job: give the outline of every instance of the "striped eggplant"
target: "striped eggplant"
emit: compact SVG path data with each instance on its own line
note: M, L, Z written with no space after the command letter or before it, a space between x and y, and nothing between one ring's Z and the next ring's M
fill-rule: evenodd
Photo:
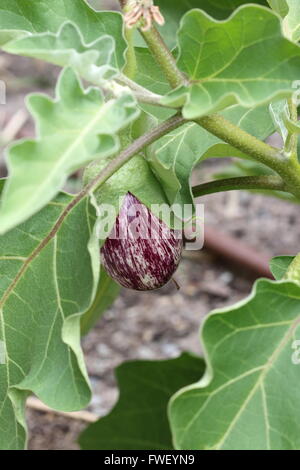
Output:
M101 250L101 261L109 275L117 282L124 287L141 291L145 291L157 289L163 286L171 279L177 268L181 258L183 243L180 230L170 229L164 222L159 219L131 193L127 193L111 234L106 240Z

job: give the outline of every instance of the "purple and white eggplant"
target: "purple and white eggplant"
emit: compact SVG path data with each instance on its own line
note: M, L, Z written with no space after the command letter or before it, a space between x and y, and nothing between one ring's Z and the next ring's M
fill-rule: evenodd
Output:
M117 282L124 287L141 291L145 291L157 289L163 286L171 279L177 268L181 258L183 243L180 231L169 228L164 222L159 219L131 193L127 193L111 234L106 240L101 250L101 261L109 275Z

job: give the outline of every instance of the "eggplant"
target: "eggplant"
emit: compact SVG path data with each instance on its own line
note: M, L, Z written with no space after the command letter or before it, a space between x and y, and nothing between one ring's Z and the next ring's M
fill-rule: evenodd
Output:
M156 216L131 193L127 193L112 231L101 249L101 261L108 274L120 285L127 288L140 291L148 291L160 288L170 281L178 266L182 255L183 243L181 231L172 229Z

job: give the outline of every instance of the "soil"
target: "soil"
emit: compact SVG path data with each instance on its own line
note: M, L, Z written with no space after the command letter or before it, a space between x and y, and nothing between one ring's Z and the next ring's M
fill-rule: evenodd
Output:
M191 350L201 354L201 346L199 340L199 327L205 315L213 309L232 304L249 294L251 287L251 283L243 267L233 270L216 260L213 255L203 250L195 256L186 253L175 278L181 287L178 291L173 283L156 292L150 293L137 293L124 289L114 304L99 321L95 328L83 339L83 347L93 390L93 399L88 409L99 416L107 414L118 398L118 394L113 371L121 362L132 359L156 359L176 357L184 350ZM205 204L206 224L231 234L256 249L271 255L295 253L299 251L300 242L299 221L299 206L283 201L255 194L231 192L202 198L201 203ZM13 137L20 138L34 135L34 126L24 105L24 96L33 89L53 94L51 86L57 75L57 68L24 59L16 59L1 53L0 62L8 87L7 105L0 108L0 124L2 131L7 129L7 125L17 113L23 112L27 119ZM51 413L28 410L29 448L36 450L56 449L60 450L78 449L76 442L78 434L87 424ZM211 160L195 172L194 181L209 180L216 171L220 171L227 161ZM5 166L3 158L4 144L0 150L0 174L5 175Z

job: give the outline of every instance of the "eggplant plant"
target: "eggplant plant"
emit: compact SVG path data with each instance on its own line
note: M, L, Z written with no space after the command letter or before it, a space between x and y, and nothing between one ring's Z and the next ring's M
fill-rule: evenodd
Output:
M171 279L180 261L183 242L174 220L185 222L178 213L188 204L192 209L203 195L232 190L253 190L290 199L294 203L300 202L300 167L298 154L300 127L298 120L300 65L300 5L298 0L225 1L221 0L132 0L115 2L120 11L96 11L86 0L0 0L0 48L7 53L41 60L61 67L54 98L37 92L27 97L27 105L36 125L36 137L15 142L7 150L8 178L0 180L0 449L25 449L27 437L24 414L27 397L33 393L48 406L65 412L83 409L90 403L91 391L80 343L81 334L86 333L119 293L116 281L127 288L150 290L160 287ZM231 307L209 313L200 329L204 359L186 353L176 359L153 362L133 362L119 366L117 373L121 398L111 414L86 429L80 439L83 449L272 450L300 449L300 254L293 257L278 257L270 263L275 280L258 279L247 299ZM191 186L192 170L206 159L228 156L250 163L250 172ZM75 196L62 191L69 175L85 168L82 189ZM266 143L266 139L277 130L282 136L282 146L278 149ZM133 237L131 206L137 204L139 220ZM175 211L170 220L156 208L163 205ZM149 224L155 227L156 238L147 238ZM124 422L125 410L138 418ZM103 215L108 206L114 209L104 223Z

